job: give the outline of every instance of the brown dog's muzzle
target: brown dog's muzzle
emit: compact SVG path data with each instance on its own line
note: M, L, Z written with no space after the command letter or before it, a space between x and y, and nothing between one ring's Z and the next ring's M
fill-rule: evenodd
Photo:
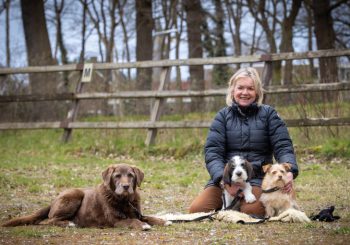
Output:
M133 178L130 178L126 175L122 175L122 177L118 180L116 182L115 187L116 185L115 193L119 195L127 195L132 194L134 193L133 186L133 182L132 184Z

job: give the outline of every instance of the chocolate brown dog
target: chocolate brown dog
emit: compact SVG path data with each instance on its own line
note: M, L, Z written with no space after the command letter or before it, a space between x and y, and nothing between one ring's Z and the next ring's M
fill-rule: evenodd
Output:
M41 209L30 215L12 219L3 224L4 227L40 224L43 220L48 219L45 224L62 226L75 225L79 227L127 227L146 230L150 229L150 225L167 225L166 221L153 217L148 217L141 214L140 196L137 189L140 185L144 177L144 173L139 168L123 164L116 164L110 166L102 173L103 183L94 188L81 188L69 189L63 192L54 200L50 206Z

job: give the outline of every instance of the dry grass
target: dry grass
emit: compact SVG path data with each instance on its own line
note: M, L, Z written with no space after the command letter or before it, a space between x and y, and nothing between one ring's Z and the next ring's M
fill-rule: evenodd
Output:
M339 159L327 160L304 154L299 161L301 173L296 181L298 197L298 201L308 215L316 213L322 208L332 205L336 206L336 214L341 216L340 220L332 223L316 222L305 224L268 223L253 225L242 225L232 224L216 221L207 221L191 223L180 223L167 227L156 227L147 232L124 229L87 229L35 226L8 228L0 228L0 244L109 244L239 244L317 244L346 244L350 238L350 195L349 191L350 181L350 161L346 159ZM17 165L2 164L0 178L1 187L0 206L0 217L2 221L14 216L26 214L49 203L52 198L60 191L73 185L84 186L97 185L100 181L100 173L109 163L122 161L138 166L145 171L145 179L141 189L143 206L143 213L148 214L153 214L161 212L185 212L191 201L203 187L208 178L201 155L180 160L175 160L171 158L159 157L146 160L123 157L115 157L101 161L94 159L90 161L86 160L82 163L62 162L58 163L41 161L27 165Z

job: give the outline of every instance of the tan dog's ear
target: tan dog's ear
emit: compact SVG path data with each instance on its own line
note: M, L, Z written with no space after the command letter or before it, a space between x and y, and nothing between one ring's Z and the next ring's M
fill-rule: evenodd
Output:
M109 166L106 170L102 172L102 176L104 183L105 186L109 186L112 173L114 172L115 166L114 168L111 164L111 166Z
M143 171L138 168L134 166L132 166L132 168L136 176L136 182L137 186L141 187L140 186L142 181L143 181L144 177L144 175Z
M272 164L266 164L262 166L264 174L265 173L267 173L270 168L271 168Z
M286 170L286 171L290 171L292 166L290 163L281 163L282 165Z
M248 179L246 180L249 180L253 177L254 173L253 167L251 163L246 160L245 159L245 163L247 171Z
M227 185L231 186L232 179L231 181L232 175L232 163L230 162L228 162L225 166L223 174L223 180L224 184L229 184Z

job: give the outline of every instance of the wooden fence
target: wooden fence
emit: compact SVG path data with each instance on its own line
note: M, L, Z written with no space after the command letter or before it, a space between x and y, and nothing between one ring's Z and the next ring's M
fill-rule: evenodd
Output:
M60 128L64 129L63 141L69 141L73 129L132 129L136 128L149 130L145 142L147 145L154 144L157 130L161 128L209 128L211 121L159 121L161 113L161 106L165 98L188 97L203 97L222 96L226 95L226 89L198 91L164 91L165 84L169 81L171 66L209 65L228 64L255 63L264 62L262 78L263 84L268 84L272 75L272 61L294 60L346 56L350 56L350 49L343 50L324 50L311 52L295 53L286 53L263 55L257 55L234 57L222 57L199 59L200 58L177 60L147 61L127 63L95 63L84 69L84 64L75 64L65 65L12 68L0 68L0 75L5 75L23 73L38 73L72 71L80 71L83 77L87 71L92 73L91 69L98 70L106 70L132 68L148 68L161 67L162 71L160 75L160 84L157 91L129 91L109 93L83 93L84 82L79 81L74 93L57 94L25 95L0 96L0 103L15 102L40 101L67 100L73 100L72 107L64 120L57 122L0 123L0 130L19 129L54 129ZM155 102L152 109L149 121L125 122L77 122L76 119L80 100L91 99L112 99L143 98L154 98ZM266 94L332 91L350 90L350 83L346 82L338 83L316 84L307 84L290 87L282 86L266 87ZM308 118L285 120L288 127L315 126L339 126L350 125L350 117L343 118Z

